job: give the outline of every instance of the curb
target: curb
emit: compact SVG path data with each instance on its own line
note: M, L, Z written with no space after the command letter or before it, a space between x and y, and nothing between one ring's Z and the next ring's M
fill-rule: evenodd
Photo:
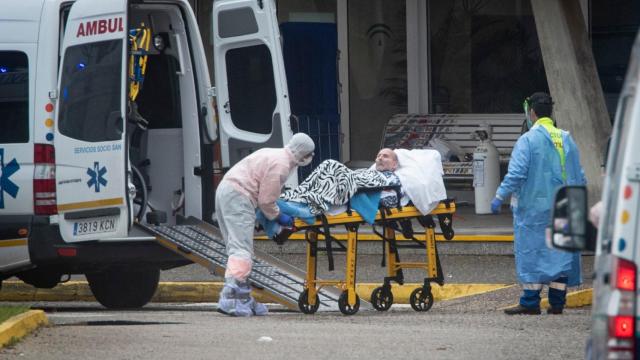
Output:
M19 281L9 281L3 283L0 293L0 301L14 301L18 302L31 301L96 301L92 294L86 281L70 281L59 285L52 289L38 289ZM219 293L223 286L223 282L161 282L151 302L161 303L202 302L217 302ZM449 300L467 296L476 295L498 290L513 286L509 284L446 284L442 287L437 285L432 286L432 291L435 301ZM411 292L416 288L421 287L422 283L414 283L401 286L392 285L392 291L394 298L394 303L401 304L408 304ZM368 301L373 290L382 285L377 283L357 283L356 291L361 298ZM258 302L273 302L260 294L255 294Z
M482 294L507 288L515 285L503 284L446 284L443 286L433 285L431 289L435 301L439 301L450 300L463 297ZM393 302L396 304L409 304L410 293L415 289L423 286L423 283L412 283L401 286L394 284L392 286ZM373 290L382 284L371 284L363 283L357 284L356 289L359 296L366 301L370 301L370 297Z
M39 327L48 324L48 319L42 310L31 310L12 317L0 324L0 347L4 347L6 345L14 342L22 338Z
M566 298L565 308L578 308L592 305L593 291L592 287L587 289L585 289L572 292L568 292ZM549 302L546 298L541 300L540 305L542 309L549 307ZM503 310L516 307L519 304L515 304L500 309L498 310Z
M588 289L586 289L567 293L565 308L576 308L586 306L590 306L592 303L593 291L592 287ZM541 301L541 307L545 308L549 306L548 298Z

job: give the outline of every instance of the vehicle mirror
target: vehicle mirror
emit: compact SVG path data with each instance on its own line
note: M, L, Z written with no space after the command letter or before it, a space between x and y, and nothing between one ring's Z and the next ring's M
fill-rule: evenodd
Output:
M547 241L550 246L561 249L572 251L585 250L587 247L587 192L585 186L563 186L557 192L553 204L551 225L547 230Z

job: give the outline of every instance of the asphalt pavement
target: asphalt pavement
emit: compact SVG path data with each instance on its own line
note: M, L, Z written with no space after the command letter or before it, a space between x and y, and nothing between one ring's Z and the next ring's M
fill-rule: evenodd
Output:
M585 341L590 329L590 309L568 309L563 315L505 316L499 309L517 297L519 289L510 288L491 293L436 303L428 313L416 313L407 306L394 305L389 312L363 311L349 318L335 312L306 315L284 311L274 306L270 315L258 318L232 318L216 313L214 304L164 305L153 304L138 311L121 312L104 310L92 303L38 304L46 310L53 325L41 329L14 346L0 350L0 358L7 359L220 359L420 359L576 359L583 358Z
M513 255L440 255L445 283L480 283L513 284L517 282L515 271L515 264ZM221 278L211 275L208 270L198 265L194 264L161 272L161 281L204 281L221 280ZM386 274L386 268L381 267L381 255L368 255L360 254L358 258L357 277L358 282L381 282ZM321 255L318 259L318 277L323 279L338 278L344 275L345 259L344 254L335 254L335 271L329 272L326 257ZM273 255L301 269L305 268L306 258L303 254L274 252ZM586 255L582 257L583 271L583 277L586 284L590 284L593 265L593 256ZM406 282L421 282L425 276L425 271L409 269L404 271ZM402 261L425 261L425 255L415 253L401 256Z
M38 330L15 345L0 350L0 358L5 359L246 359L426 359L582 359L591 321L590 308L567 309L563 315L516 316L508 317L501 310L516 303L521 290L517 285L488 293L438 302L426 313L416 313L407 305L394 304L389 312L363 311L348 317L338 313L320 313L308 315L287 311L282 306L270 304L270 316L255 318L231 318L215 312L217 305L212 303L168 304L152 303L137 311L110 311L93 302L71 303L29 303L33 308L46 310L51 325ZM515 267L511 243L438 242L438 246L445 283L469 284L473 283L516 284ZM387 271L381 265L381 242L359 242L357 282L362 283L381 283ZM281 247L269 241L257 241L255 246L301 269L305 269L305 242L291 241ZM221 280L202 267L195 264L161 272L161 281L182 281L191 282ZM335 257L335 271L329 273L326 256L318 257L318 277L323 279L340 278L344 275L345 256L338 253ZM590 286L594 257L586 254L582 258L585 287ZM400 252L402 261L423 262L426 256L423 249ZM407 283L421 283L425 275L423 270L404 270ZM462 218L470 226L474 226L476 219Z

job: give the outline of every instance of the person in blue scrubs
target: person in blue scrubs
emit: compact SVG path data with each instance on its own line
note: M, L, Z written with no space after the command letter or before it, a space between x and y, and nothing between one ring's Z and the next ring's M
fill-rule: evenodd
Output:
M567 286L575 286L581 284L580 252L571 253L549 248L545 245L545 229L549 225L554 196L558 188L564 185L586 185L586 180L580 161L579 151L571 135L566 131L556 128L552 119L553 101L547 93L537 92L525 100L524 108L530 130L521 136L515 144L510 160L507 174L497 190L491 205L493 213L499 213L505 199L511 195L513 199L511 205L514 217L514 248L517 276L523 287L523 293L517 307L506 309L505 313L510 315L521 314L540 315L540 295L543 285L548 285L550 306L546 312L550 314L561 314L565 305Z

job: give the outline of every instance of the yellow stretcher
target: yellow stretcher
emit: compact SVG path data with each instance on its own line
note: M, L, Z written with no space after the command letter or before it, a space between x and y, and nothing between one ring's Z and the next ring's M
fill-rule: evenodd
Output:
M373 307L380 311L387 311L393 303L393 296L391 290L391 281L404 284L402 269L424 269L427 275L423 287L415 289L410 297L411 307L417 311L428 311L434 302L431 290L431 281L443 285L443 278L437 253L435 237L435 223L432 216L437 216L444 236L447 240L453 239L452 216L456 208L454 200L444 200L428 215L423 215L413 206L382 208L377 211L374 226L374 233L381 237L384 243L383 263L386 262L387 273L383 285L372 291L371 300ZM356 288L357 243L359 226L367 222L355 211L351 210L338 215L328 216L321 215L312 225L296 219L294 226L295 231L305 230L305 238L307 242L306 275L304 289L298 300L299 309L305 314L314 314L319 308L318 291L325 286L335 286L342 290L338 303L340 311L347 316L358 312L360 303ZM346 266L344 280L317 280L317 257L319 251L326 251L329 262L329 270L333 270L333 251L346 252ZM398 250L406 247L426 249L426 262L400 262ZM345 225L347 232L347 248L330 235L330 228ZM406 225L416 218L424 229L425 240L421 241L416 239ZM413 243L400 245L396 241L395 231L402 231L404 236L412 239ZM318 247L319 234L324 236L326 246L322 249ZM382 232L377 232L375 226L382 226ZM400 228L397 222L404 222L405 227ZM334 249L331 243L336 243L339 247Z

